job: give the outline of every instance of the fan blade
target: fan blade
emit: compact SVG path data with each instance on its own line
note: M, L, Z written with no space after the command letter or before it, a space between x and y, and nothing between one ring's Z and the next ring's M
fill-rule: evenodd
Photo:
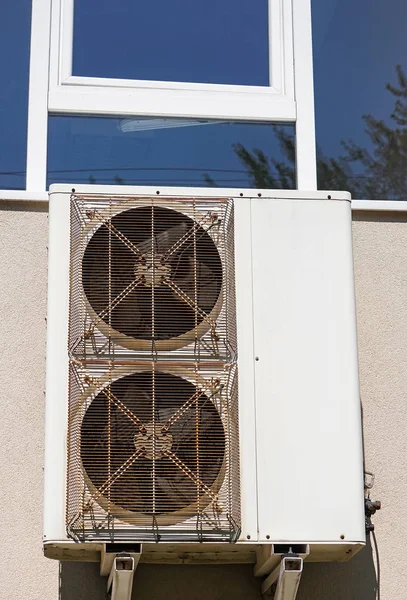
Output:
M81 453L82 465L97 492L90 491L96 501L102 497L111 504L113 513L117 508L139 514L168 514L183 510L200 502L200 498L205 498L203 509L210 501L216 501L218 488L213 486L221 471L225 455L225 436L222 421L216 408L209 396L201 391L203 381L201 376L199 387L177 375L166 373L157 369L153 371L139 371L116 380L97 394L88 407L81 425Z
M118 398L112 392L110 388L112 386L108 386L108 387L101 390L102 392L112 404L113 404L122 412L127 416L130 421L140 429L144 428L142 421Z
M186 294L183 290L170 279L166 279L164 282L172 291L176 297L180 299L195 312L199 315L200 319L199 320L203 320L207 322L212 329L216 328L216 324L210 316L204 311L201 308L190 295Z
M125 473L142 454L141 451L136 450L112 475L108 478L98 490L101 495L104 495L109 489L118 479L120 477Z
M165 254L171 246L175 243L184 235L188 228L188 224L184 221L177 225L169 228L160 233L153 233L145 240L139 243L138 247L144 254L151 253L153 248L155 253L161 254Z
M172 510L179 510L188 505L193 501L196 493L196 486L187 478L181 474L181 476L173 477L172 479L167 476L157 476L156 481L159 496L163 498L162 502L166 507L170 506Z
M188 257L188 268L178 269L176 265L171 274L172 279L190 298L195 298L195 285L196 287L196 296L197 304L204 310L210 312L215 300L219 294L219 279L216 274L211 268L201 261L197 261L194 268L194 261L192 257Z
M192 482L196 484L201 491L207 493L212 500L217 500L217 496L212 491L209 486L206 485L186 464L174 453L170 451L166 451L166 455Z
M134 254L139 257L141 257L142 253L136 245L130 240L112 223L112 219L106 220L105 215L101 214L96 210L93 210L93 215L97 217L100 222L119 240Z
M152 511L152 463L141 456L137 461L132 464L126 471L111 487L111 498L112 502L126 510L138 513L147 513Z
M131 340L149 340L154 339L157 343L178 338L189 332L192 342L194 328L204 320L207 328L214 328L214 319L210 320L209 315L216 305L222 286L222 262L214 241L203 227L206 216L197 221L181 212L157 206L134 207L114 215L106 224L95 231L87 242L82 261L82 283L88 301L94 313L92 322L86 330L91 333L97 325L104 335L114 338L118 332L122 335L119 344L127 347ZM158 254L160 263L155 263L151 258L152 249ZM165 284L167 278L173 282L170 290ZM155 267L158 276L148 276ZM141 280L135 285L137 277Z

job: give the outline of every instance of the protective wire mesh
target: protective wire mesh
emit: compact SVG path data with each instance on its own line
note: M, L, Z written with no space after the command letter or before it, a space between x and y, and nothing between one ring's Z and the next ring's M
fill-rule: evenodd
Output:
M231 200L71 196L71 288L69 338L70 368L67 509L67 528L70 536L86 540L189 540L234 541L239 533L240 506L239 491L237 379L236 374L236 334L234 298L233 231L233 206Z
M185 360L209 359L218 360L234 360L236 352L234 319L227 319L229 306L233 300L233 214L231 200L200 200L141 198L97 198L73 197L72 202L72 277L70 350L75 356L85 358L89 353L102 356L111 352L109 341L115 345L115 354L124 357L132 351L147 358L157 354L157 358L178 357Z

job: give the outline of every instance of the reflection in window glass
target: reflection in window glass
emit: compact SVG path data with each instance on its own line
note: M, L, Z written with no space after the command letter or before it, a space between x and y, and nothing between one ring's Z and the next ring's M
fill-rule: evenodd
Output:
M318 184L320 189L348 189L355 198L407 200L407 38L405 32L407 17L407 3L400 0L390 0L384 3L380 0L312 0L315 92L317 140L319 150L318 167Z
M2 145L0 155L0 189L24 189L26 173L26 150L27 128L29 54L31 5L31 0L14 0L10 2L0 2L0 78L1 82L0 95L0 128Z
M138 185L195 186L280 188L295 189L295 142L293 125L276 126L269 123L228 122L184 119L87 117L67 116L50 116L49 123L48 163L48 184L59 182Z
M204 83L269 86L268 47L268 0L151 0L147 2L136 0L75 0L73 59L73 75L81 76Z

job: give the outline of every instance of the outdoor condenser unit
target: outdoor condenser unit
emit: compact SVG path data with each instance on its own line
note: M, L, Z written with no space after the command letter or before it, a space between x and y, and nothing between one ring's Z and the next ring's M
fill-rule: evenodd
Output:
M50 210L46 423L44 546L46 556L64 560L99 560L127 549L144 561L179 562L256 562L255 575L267 575L286 553L317 561L346 560L364 545L363 473L352 254L350 198L344 193L246 190L151 188L53 185L50 191Z

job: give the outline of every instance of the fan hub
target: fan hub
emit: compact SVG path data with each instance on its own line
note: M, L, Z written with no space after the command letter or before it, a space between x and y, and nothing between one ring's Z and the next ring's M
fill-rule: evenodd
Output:
M167 431L165 426L159 423L148 423L143 430L139 432L135 435L134 442L136 449L144 452L145 457L152 460L155 459L159 459L163 457L166 451L168 451L172 448L173 439L172 435Z
M157 253L146 253L142 260L136 262L134 269L136 277L141 279L146 287L158 287L162 285L164 279L170 275L171 270L171 266L164 261L164 256Z

